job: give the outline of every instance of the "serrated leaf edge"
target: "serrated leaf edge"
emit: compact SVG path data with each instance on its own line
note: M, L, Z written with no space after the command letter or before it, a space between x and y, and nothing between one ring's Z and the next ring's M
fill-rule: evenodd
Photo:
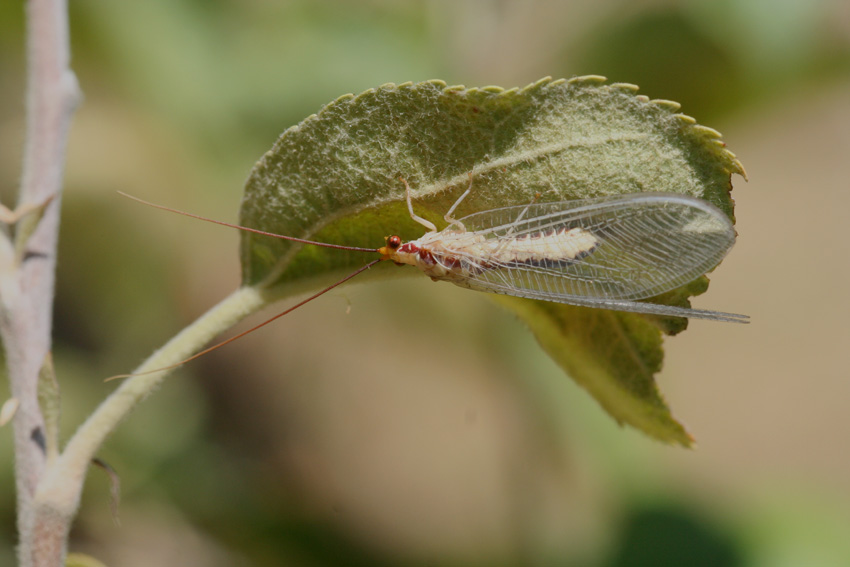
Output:
M628 83L615 83L605 84L609 79L600 75L586 75L563 79L553 79L550 75L525 86L507 89L497 86L473 87L468 88L463 85L448 86L443 80L433 79L420 82L387 83L363 91L356 95L349 93L340 96L300 122L285 130L267 154L272 154L283 138L296 132L303 126L321 118L343 104L354 104L381 91L414 89L429 85L436 87L444 94L469 94L483 92L500 97L516 95L526 95L537 91L564 85L574 86L578 88L595 88L618 92L659 109L670 115L678 122L683 135L689 136L716 156L724 172L730 175L736 173L747 179L745 170L735 154L727 149L720 133L715 129L698 124L695 118L677 111L682 107L678 102L662 99L651 99L644 95L638 94L639 86ZM259 287L265 287L268 282L276 280L279 274L298 252L298 247L291 249L277 264L278 268L271 271ZM445 186L451 186L462 179L461 178L445 180ZM497 160L487 164L488 167L497 167L501 164Z
M597 88L620 92L627 95L632 95L638 101L652 105L672 115L680 123L683 133L693 138L716 155L727 173L741 175L746 181L747 175L743 166L735 154L727 149L721 133L712 128L698 124L695 118L679 112L681 106L678 102L662 99L651 99L644 95L638 94L639 86L628 83L611 83L606 85L608 78L598 75L587 75L555 80L548 76L526 86L507 89L497 86L473 87L468 88L463 85L448 86L443 80L435 79L420 82L386 83L378 87L368 89L356 95L349 93L340 96L300 122L284 131L281 137L297 131L305 124L319 119L327 112L342 104L355 103L380 91L413 89L428 85L436 87L446 94L468 94L483 92L503 97L518 94L524 95L532 92L565 84L578 87Z

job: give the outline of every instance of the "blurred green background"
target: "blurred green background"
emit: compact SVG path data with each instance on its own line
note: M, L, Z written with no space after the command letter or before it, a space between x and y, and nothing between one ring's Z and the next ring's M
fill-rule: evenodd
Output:
M850 196L850 4L844 0L538 1L151 0L144 2L75 0L71 4L72 61L86 97L74 120L68 157L56 304L55 358L63 392L65 437L111 389L103 378L129 369L238 285L237 233L142 207L115 195L116 189L221 220L235 220L246 174L281 132L340 95L391 82L440 78L451 84L522 86L543 77L595 74L640 85L643 95L680 101L684 112L721 131L748 170L750 183L735 177L739 242L695 306L751 314L749 327L693 321L688 332L666 341L667 361L659 382L676 415L699 440L696 451L665 447L613 422L543 354L520 324L478 294L418 278L339 289L255 335L181 369L109 439L100 456L120 472L123 488L119 528L110 518L108 481L102 471L91 470L70 550L90 553L110 565L301 566L351 565L768 566L850 566L850 326L850 240L844 232ZM0 194L11 205L19 176L24 130L23 5L0 2ZM13 565L14 526L11 431L0 432L0 565Z

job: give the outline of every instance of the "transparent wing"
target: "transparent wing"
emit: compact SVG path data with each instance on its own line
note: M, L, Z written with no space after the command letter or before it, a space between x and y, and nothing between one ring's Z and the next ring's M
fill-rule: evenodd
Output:
M707 202L683 195L663 193L641 193L618 197L535 204L490 210L472 214L459 220L466 229L486 237L494 253L487 257L464 257L465 262L473 268L467 286L479 290L566 303L621 310L738 321L743 316L634 302L663 293L688 283L715 267L735 243L735 230L725 214ZM526 249L536 247L536 257L557 256L558 240L546 235L576 228L589 232L597 240L593 252L568 262L510 262L510 250L521 238Z

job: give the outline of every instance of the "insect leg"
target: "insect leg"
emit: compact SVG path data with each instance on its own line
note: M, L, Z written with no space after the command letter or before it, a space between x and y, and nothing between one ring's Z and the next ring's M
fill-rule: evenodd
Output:
M459 221L453 218L452 215L458 206L468 195L471 192L473 183L473 173L469 171L469 184L466 190L455 202L444 216L444 219L449 223L457 226L464 231L466 230L463 224Z
M420 224L426 227L430 232L436 232L436 226L431 222L415 214L413 210L412 204L412 200L411 189L409 185L405 179L400 177L399 179L404 183L406 190L406 198L409 211L411 218Z
M506 236L512 235L520 222L530 209L531 205L535 204L539 200L541 196L541 192L536 192L532 200L521 212L513 222L510 228L506 234Z
M505 233L503 242L496 248L495 253L499 253L505 247L509 245L510 241L509 237L513 235L518 226L530 209L531 206L539 200L541 196L541 192L536 192L531 202L526 206L512 223L508 231Z

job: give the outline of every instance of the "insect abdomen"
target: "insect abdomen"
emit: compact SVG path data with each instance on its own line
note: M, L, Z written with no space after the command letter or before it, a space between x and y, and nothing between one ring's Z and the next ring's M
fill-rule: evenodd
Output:
M592 233L580 228L563 229L527 234L511 239L505 238L490 241L493 249L489 257L493 263L501 267L532 266L556 269L567 267L578 260L591 254L599 245L599 241Z

